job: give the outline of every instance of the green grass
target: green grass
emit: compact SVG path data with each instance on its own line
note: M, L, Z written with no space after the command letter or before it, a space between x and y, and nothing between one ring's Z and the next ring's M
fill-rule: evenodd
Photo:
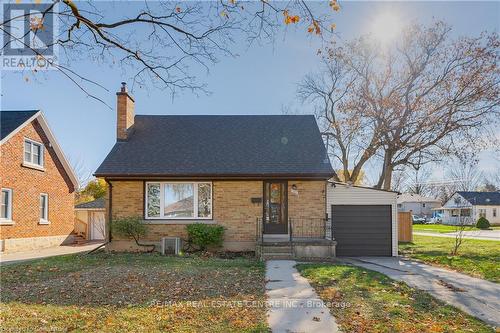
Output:
M458 231L456 226L449 225L435 224L415 224L413 225L413 229L414 231L423 232L444 233L449 233ZM474 227L475 226L469 226L471 227L466 227L466 229L464 230L471 231L475 231L482 230ZM500 226L494 226L489 229L497 230L500 229Z
M459 254L455 256L450 255L455 239L451 238L413 235L413 243L402 243L399 245L400 253L405 256L420 260L427 263L445 267L470 275L499 283L500 281L500 241L495 241L464 239L459 249Z
M380 273L352 266L329 264L301 264L297 267L301 274L309 280L321 298L329 307L330 311L335 317L343 332L375 332L379 333L398 332L410 333L415 332L494 332L491 328L481 321L474 318L453 307L435 299L426 292L413 289L401 282L397 282Z
M249 259L188 258L168 257L152 254L111 254L99 253L94 255L70 255L5 266L1 268L0 283L2 288L0 307L0 321L3 331L18 331L137 332L268 332L265 307L231 306L227 301L264 301L265 269L262 263Z

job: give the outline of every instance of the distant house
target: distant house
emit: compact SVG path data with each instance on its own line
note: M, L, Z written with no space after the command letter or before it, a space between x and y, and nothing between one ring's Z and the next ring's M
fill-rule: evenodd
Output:
M482 192L472 191L468 192L460 191L454 193L450 199L441 207L435 210L442 212L442 224L458 225L460 220L465 221L464 223L473 224L481 217L487 218L491 224L500 224L500 192Z
M441 203L439 200L432 198L422 196L418 194L405 193L398 196L397 198L398 212L412 212L412 214L422 216L431 217L433 213L434 208L440 207Z
M1 191L0 214L0 250L8 252L13 252L53 246L71 242L74 223L74 191L78 184L77 179L48 125L41 111L0 111L0 171Z

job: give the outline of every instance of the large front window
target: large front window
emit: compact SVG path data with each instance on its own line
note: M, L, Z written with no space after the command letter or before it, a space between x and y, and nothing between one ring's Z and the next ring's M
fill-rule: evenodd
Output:
M205 182L148 182L146 185L146 218L153 219L211 219L212 215L212 184Z

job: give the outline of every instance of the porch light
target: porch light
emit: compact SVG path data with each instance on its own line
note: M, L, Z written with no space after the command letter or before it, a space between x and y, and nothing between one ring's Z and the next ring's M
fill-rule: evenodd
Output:
M293 184L291 187L291 193L295 195L298 195L298 189L296 184Z

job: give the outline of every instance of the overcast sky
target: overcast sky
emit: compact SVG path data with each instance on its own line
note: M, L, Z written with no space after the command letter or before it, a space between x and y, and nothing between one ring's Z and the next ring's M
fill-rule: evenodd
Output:
M199 74L211 92L209 96L196 96L188 91L173 100L167 92L153 89L137 88L133 92L136 102L136 114L281 114L283 106L298 105L295 99L296 85L304 75L318 68L318 57L315 52L320 46L319 41L302 30L291 29L280 35L274 44L253 45L249 50L244 42L234 46L239 55L235 58L222 58L216 66L211 66L208 75L200 70ZM115 111L92 99L88 98L57 71L50 71L40 75L37 79L26 81L24 75L14 72L3 72L1 76L1 109L42 109L63 150L71 160L82 162L89 173L95 171L115 142ZM335 19L339 39L346 40L368 32L377 18L389 11L397 14L402 22L418 21L424 23L431 22L433 18L444 20L453 26L454 35L477 35L482 31L498 31L500 19L500 2L345 2L341 1L342 9ZM114 107L117 92L121 81L127 80L133 73L118 67L113 68L88 61L79 61L74 64L74 69L108 88L109 92L98 91L100 97ZM491 151L481 154L480 167L487 172L498 169L500 164ZM302 113L312 113L309 106L300 106ZM115 10L124 10L122 6L112 5ZM110 6L100 1L96 6ZM437 171L434 176L439 178L441 174Z

